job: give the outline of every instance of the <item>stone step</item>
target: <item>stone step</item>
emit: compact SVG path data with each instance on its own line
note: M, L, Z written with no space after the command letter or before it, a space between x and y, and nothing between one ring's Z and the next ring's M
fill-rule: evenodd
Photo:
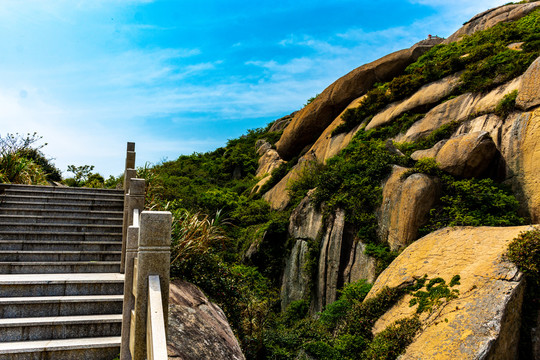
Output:
M121 251L116 251L114 252L108 251L35 251L5 250L0 252L0 262L65 262L86 261L84 262L93 261L101 262L108 261L120 261L121 255Z
M122 225L84 224L65 224L59 223L55 224L43 223L27 223L5 222L0 222L0 232L4 231L29 232L41 231L54 232L74 232L97 233L117 233L121 234L122 230Z
M67 192L89 194L104 194L119 195L123 194L123 190L109 189L90 188L80 187L69 187L51 186L31 185L9 184L0 184L0 189L4 191L8 189L15 190L28 191L32 192L35 191L58 192Z
M63 198L84 197L96 199L104 198L119 199L123 199L124 195L123 192L119 193L101 192L96 192L94 193L86 191L79 192L58 190L52 191L45 190L39 189L26 189L8 188L4 190L4 194L12 196L46 196L52 198Z
M77 197L73 196L69 197L60 197L40 196L12 195L4 194L2 197L3 201L10 202L8 201L23 203L45 203L64 204L87 205L114 205L122 207L123 205L123 199L107 198L101 198L97 199L85 197Z
M86 217L78 216L80 217L57 216L46 215L42 216L34 215L33 216L10 214L4 215L0 214L0 224L5 223L28 224L44 223L49 224L77 224L106 225L122 225L122 219L120 216L116 217Z
M123 215L123 211L119 210L109 211L70 209L72 210L60 209L39 209L23 206L19 207L7 208L0 206L0 215L18 216L39 217L48 217L48 216L60 218L64 216L72 218L86 218L90 219L99 218L99 219L108 218L122 219Z
M43 231L28 231L24 232L0 230L0 240L30 240L53 241L121 241L121 233L103 233L81 232Z
M111 337L67 339L18 342L12 342L0 343L0 360L111 360L119 355L121 338L119 337Z
M50 202L22 202L6 200L1 203L2 207L7 209L14 208L29 208L33 209L56 210L67 210L106 211L123 211L123 204L112 204L108 203L102 204L81 204L73 202L66 203Z
M32 341L41 340L95 337L99 337L120 336L121 328L122 314L103 314L101 315L65 316L18 318L0 319L0 342L19 341Z
M22 240L0 240L0 251L10 250L12 251L16 250L29 251L50 251L54 250L59 251L121 251L122 244L121 241L42 241Z
M0 318L17 318L55 316L64 316L110 314L118 314L122 312L122 307L123 295L89 295L85 296L57 296L35 297L12 297L0 298Z
M120 261L87 261L71 262L67 261L63 262L0 262L0 274L42 274L65 273L107 273L120 271Z
M0 275L0 293L2 297L22 297L45 296L64 296L87 295L119 295L123 294L123 289L124 275L117 272L110 273L74 273L38 274L8 274Z

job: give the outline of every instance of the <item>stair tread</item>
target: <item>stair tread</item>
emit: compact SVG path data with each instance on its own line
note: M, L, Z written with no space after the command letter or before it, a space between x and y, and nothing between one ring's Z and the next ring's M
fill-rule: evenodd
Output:
M93 264L101 265L102 264L120 264L120 261L37 261L39 262L27 261L22 262L14 261L0 261L0 265L12 264L17 265L25 266L32 265L70 265Z
M28 341L6 342L0 343L0 354L49 351L57 351L87 348L102 348L114 346L120 346L121 338L122 337L117 336L113 337L103 337L83 338L61 339L50 340Z
M67 231L24 231L24 234L31 235L45 234L66 235L91 235L95 236L100 235L108 236L113 235L119 235L122 233L120 232L87 232ZM21 231L13 230L14 231L6 230L0 230L0 234L21 234Z
M102 197L98 199L93 197L89 196L90 194L83 195L75 193L68 193L72 196L66 198L68 199L72 197L76 200L90 200L95 201L93 200L106 201L119 202L123 202L123 199L120 197ZM28 191L29 195L25 194L24 195L20 194L14 194L9 192L4 194L5 197L12 198L35 199L51 199L50 195L35 195ZM60 197L51 197L57 200L61 199Z
M78 245L76 244L85 245L91 244L94 245L113 245L122 244L122 241L69 241L55 240L51 240L46 243L49 244L65 244ZM31 243L32 244L43 244L43 241L37 240L31 240L17 239L9 240L1 239L0 244L26 243L27 244Z
M2 208L1 210L10 212L19 211L33 211L37 212L60 213L74 213L95 214L110 214L123 215L123 210L79 210L75 209L71 210L61 209L38 209L30 207L20 207L18 208ZM21 204L31 204L29 203L18 203Z
M67 296L48 296L26 297L12 297L0 298L0 305L8 305L38 303L53 303L60 302L64 303L81 302L96 302L119 301L123 301L123 295L79 295Z
M48 223L44 222L36 223L31 223L9 222L0 222L0 226L25 226L32 227L43 226L60 227L64 226L75 227L88 227L97 228L101 227L106 228L122 228L122 225L105 224L101 224L69 223Z
M33 250L35 251L29 250L0 250L0 254L37 254L35 253L44 254L101 254L111 254L116 255L121 254L121 251L93 251L61 250Z
M124 274L118 273L46 273L44 274L0 274L0 285L7 284L40 284L47 283L45 284L64 283L94 283L117 282L124 282Z
M30 217L36 220L35 224L40 224L43 222L36 222L39 220L54 220L58 219L69 220L75 220L79 221L83 218L79 217L59 216L47 216L35 215ZM0 219L16 220L17 219L25 219L29 217L28 215L18 215L16 214L12 215L4 214L0 214ZM115 217L105 217L101 218L92 218L95 219L111 221L121 221L122 219ZM72 225L72 223L64 223L68 224ZM20 222L15 222L18 224Z
M9 327L45 325L70 324L108 323L122 321L122 314L105 314L103 315L86 315L64 316L42 317L20 318L12 318L0 319L0 327Z

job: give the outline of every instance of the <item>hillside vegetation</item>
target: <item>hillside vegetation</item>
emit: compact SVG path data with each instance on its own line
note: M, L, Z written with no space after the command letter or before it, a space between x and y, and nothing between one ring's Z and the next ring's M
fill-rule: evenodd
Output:
M411 141L401 141L404 135L436 109L468 96L475 99L485 97L521 76L540 55L540 9L511 22L498 24L488 29L464 36L460 41L434 46L391 81L375 84L357 105L345 111L340 125L331 132L334 137L359 129L338 154L324 161L309 158L306 151L276 167L261 187L256 187L262 177L256 177L261 156L258 151L265 140L272 149L283 131L270 132L271 127L250 130L244 135L211 152L182 155L178 159L138 168L138 175L147 181L147 209L172 211L173 219L171 275L194 283L223 308L248 359L396 359L426 327L426 318L439 314L451 300L467 298L477 287L476 283L465 290L461 284L473 284L460 273L451 273L447 276L417 274L396 286L382 286L373 280L381 274L389 276L392 261L401 254L409 256L407 246L423 236L447 227L509 227L530 224L535 215L527 206L525 199L531 194L523 181L517 185L511 180L520 176L517 170L511 174L512 159L504 157L500 139L492 139L492 132L482 146L490 146L490 154L474 166L485 165L485 169L473 175L446 165L438 149L478 130L470 122L481 117L484 125L492 116L505 132L525 112L516 107L519 90L501 91L496 106L458 118L446 119L443 124ZM434 187L433 204L417 219L411 238L394 244L381 229L385 219L385 188L391 180L401 184L408 180L423 179ZM349 244L337 250L338 258L363 258L374 263L374 278L349 281L341 274L332 286L336 297L319 309L315 304L322 285L319 268L325 243L336 226L339 213L344 213L340 243ZM533 286L526 289L524 307L528 321L523 321L520 349L522 358L526 360L532 351L531 330L537 315L539 271L540 238L536 229L519 236L513 241L508 254ZM378 126L365 128L376 115L413 95L423 87L452 75L459 77L459 84L450 93L433 103L415 107ZM282 307L285 268L291 263L289 257L297 245L303 242L306 250L304 261L298 269L307 280L303 295ZM291 217L306 199L321 214L323 227L314 238L295 239L290 233ZM71 185L116 186L122 178L101 179L88 167L71 167L74 177L66 182ZM262 197L294 172L286 187L287 203L280 211ZM404 304L410 308L407 315L373 332L382 315ZM10 157L23 155L28 145L14 154L2 153L1 175L4 182L14 181L8 162ZM39 183L56 175L54 170L44 170L22 182ZM34 154L26 156L30 169L43 157L38 148ZM516 161L518 170L526 167L525 160ZM427 151L434 156L419 156L419 151ZM450 314L438 322L452 322ZM364 249L349 257L352 248ZM337 263L340 272L347 264ZM452 251L459 255L460 247Z

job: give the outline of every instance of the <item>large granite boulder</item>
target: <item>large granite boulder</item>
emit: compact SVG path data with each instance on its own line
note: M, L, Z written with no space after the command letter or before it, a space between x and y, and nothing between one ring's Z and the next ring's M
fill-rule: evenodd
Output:
M169 323L167 341L169 359L189 360L214 359L244 360L245 358L223 311L216 305L208 300L199 288L192 284L181 280L175 280L170 284L169 301Z
M433 46L439 43L437 39L428 42L424 41L409 48L395 52L373 62L364 65L350 72L330 85L310 103L296 114L290 124L286 127L282 136L276 145L277 150L281 157L287 160L300 153L303 148L314 142L351 101L366 93L374 83L391 80L395 76L402 72L405 68Z
M540 6L540 2L536 1L536 2L521 4L513 4L505 5L485 11L475 16L465 23L463 27L462 27L450 36L443 42L447 44L458 40L465 35L470 35L476 32L488 29L500 23L515 21L525 16Z
M407 247L377 279L367 298L373 297L385 286L396 287L426 275L430 279L440 277L449 282L454 275L460 275L460 285L453 288L460 290L458 297L442 304L431 312L424 312L419 316L423 326L411 345L408 346L401 360L418 359L516 359L524 285L521 274L514 264L510 263L504 255L509 242L522 232L531 229L527 226L502 228L498 227L467 227L445 228L432 233L418 240ZM411 316L415 313L416 307L408 306L412 295L407 295L387 311L376 323L373 330L376 334L398 319Z
M522 82L516 100L516 105L523 110L527 110L539 105L540 105L540 56L532 63L524 74Z
M504 96L515 90L517 90L521 87L522 76L513 80L494 89L486 94L477 94L467 93L445 102L435 107L428 112L425 117L414 123L405 134L397 137L397 141L411 142L427 136L432 132L440 127L453 121L464 121L472 117L475 117L481 114L492 113Z
M410 169L398 166L394 166L393 170L383 189L383 199L380 210L379 221L379 233L382 240L387 242L392 250L398 250L404 248L417 238L418 230L425 222L429 211L438 199L440 188L439 182L435 179L424 174L413 174L405 178L402 175Z
M438 143L431 149L418 151L412 154L411 157L416 160L426 157L433 157L439 165L440 169L453 175L467 178L480 176L487 170L494 156L497 152L497 146L493 141L489 133L485 131L477 131L455 136L447 140L444 140Z

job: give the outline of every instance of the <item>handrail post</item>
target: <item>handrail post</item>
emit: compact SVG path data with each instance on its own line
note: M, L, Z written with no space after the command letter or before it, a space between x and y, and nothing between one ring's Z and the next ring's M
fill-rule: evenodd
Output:
M124 284L124 295L122 317L121 340L120 360L131 360L131 355L129 347L130 332L131 312L134 308L134 297L132 292L133 286L134 259L137 255L139 232L139 223L138 219L139 215L139 210L135 208L133 217L135 224L128 227L127 233L126 254L125 258L126 264L126 270Z
M124 211L123 218L122 241L121 263L120 268L120 273L125 273L125 259L127 236L127 228L133 223L131 218L134 207L142 210L144 206L145 186L143 183L142 187L139 185L132 189L131 182L134 180L142 180L140 179L136 179L136 169L126 169L125 174L124 184L128 186L124 198Z
M123 188L124 192L124 209L122 231L122 247L121 258L120 273L124 273L125 269L125 258L126 244L127 228L132 224L127 222L128 214L127 208L128 206L128 201L130 186L130 179L137 177L135 167L135 160L136 156L135 151L135 142L127 142L125 163Z
M130 342L134 345L132 357L134 360L146 359L146 340L148 301L148 279L149 275L157 275L159 276L162 299L164 323L168 325L168 300L170 275L169 271L172 216L171 212L153 211L142 211L140 218L140 224L139 239L137 259L136 285L135 294L134 314L135 318L131 320L133 326L130 335L131 339Z

